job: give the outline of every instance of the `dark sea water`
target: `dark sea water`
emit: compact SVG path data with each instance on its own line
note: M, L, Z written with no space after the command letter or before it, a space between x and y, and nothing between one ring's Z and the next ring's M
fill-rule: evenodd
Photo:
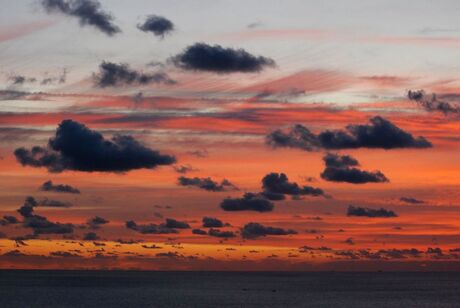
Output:
M377 273L310 272L300 273L258 272L253 273L241 272L175 272L67 271L0 271L0 307L175 307L406 307L460 307L460 273Z

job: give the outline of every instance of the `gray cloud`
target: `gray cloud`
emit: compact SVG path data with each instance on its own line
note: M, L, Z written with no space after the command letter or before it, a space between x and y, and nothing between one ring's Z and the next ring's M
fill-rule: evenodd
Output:
M164 17L155 15L149 15L143 23L138 25L138 29L144 32L150 32L159 37L164 38L164 36L174 31L174 25L171 21Z
M379 116L375 116L369 120L370 124L358 125L349 125L343 130L327 130L316 134L312 133L309 129L299 124L296 125L287 131L279 130L275 130L267 136L266 143L274 147L282 147L297 148L308 151L313 151L323 149L334 149L338 150L343 149L370 148L381 148L386 150L400 148L427 148L432 147L431 143L423 137L414 137L409 133L396 126L391 122Z
M193 45L189 46L181 53L171 58L170 61L180 68L185 70L200 71L207 71L217 73L233 73L237 72L244 73L259 72L265 68L275 66L275 60L261 56L255 56L242 49L225 48L219 45L213 45L213 46L203 43L196 43Z
M117 33L121 32L120 28L113 23L113 18L111 14L106 12L101 8L101 4L96 0L41 0L41 3L44 9L49 13L59 13L77 18L82 26L89 25L94 27L106 34L111 36Z

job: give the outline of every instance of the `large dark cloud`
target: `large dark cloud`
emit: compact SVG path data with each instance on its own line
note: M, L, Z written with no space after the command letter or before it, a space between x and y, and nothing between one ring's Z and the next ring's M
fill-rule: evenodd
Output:
M69 185L63 184L55 184L50 180L45 182L44 182L40 188L40 190L45 191L57 192L61 193L65 193L80 194L80 190Z
M375 183L381 183L389 181L382 172L378 171L367 171L356 168L359 164L357 160L352 157L347 155L341 156L334 154L328 153L323 157L326 167L321 174L321 178L328 181L337 182L345 182L354 184Z
M347 210L347 216L369 217L374 218L381 217L386 218L397 217L396 213L390 210L387 210L383 208L378 209L374 209L361 207L352 206L350 205Z
M220 205L224 211L252 211L265 212L272 211L274 207L273 203L268 200L259 194L249 193L245 193L242 198L227 198L222 201Z
M434 93L430 95L423 90L409 90L407 95L408 99L416 102L416 103L427 111L431 112L436 111L444 113L446 115L454 113L460 113L460 108L448 102L437 99L439 98Z
M326 196L323 190L319 188L315 188L310 186L305 186L301 187L296 183L290 182L287 176L283 173L268 173L262 180L262 188L264 191L263 193L266 198L272 200L280 200L284 199L284 195L290 195L294 198L299 198L297 197L307 195L314 196Z
M275 66L275 60L261 56L255 56L242 49L225 48L219 45L213 45L213 46L203 43L196 43L193 45L189 46L181 53L171 58L171 61L178 67L186 70L201 71L207 71L217 73L228 73L241 72L243 73L258 72L262 70L266 67L271 67Z
M191 178L183 176L182 176L177 179L180 186L194 186L204 190L210 191L217 192L223 191L227 189L234 189L236 188L231 182L226 179L223 180L219 183L213 180L209 177L205 178L201 178L195 177Z
M60 13L77 18L82 26L89 25L98 29L107 35L111 36L117 33L121 32L120 28L114 24L112 15L104 11L101 7L100 3L96 0L41 0L42 5L48 13Z
M45 167L51 172L61 172L67 170L73 170L89 172L97 171L104 172L123 172L135 169L147 168L152 169L160 165L170 165L176 162L175 157L167 155L163 155L143 145L131 136L123 135L116 135L110 140L104 138L99 132L89 129L84 125L71 120L63 120L57 130L54 138L50 138L47 147L35 146L30 149L20 148L16 149L14 153L18 161L24 166L41 167Z
M431 143L423 137L415 137L398 127L388 120L379 116L369 119L370 123L362 125L349 125L343 130L327 130L316 134L312 133L309 129L299 124L296 125L287 131L280 130L276 130L269 134L266 141L270 145L276 147L282 147L299 148L308 151L312 151L322 149L335 149L378 148L386 149L405 148L425 148L432 147Z
M67 223L65 224L57 222L51 222L45 217L38 215L34 214L34 208L40 205L33 197L27 197L24 203L17 211L23 216L23 225L24 227L33 229L35 235L44 234L64 234L73 233L74 229L74 225Z
M174 25L171 21L164 17L155 15L149 15L143 23L137 26L139 30L146 32L151 32L156 36L160 36L158 37L164 38L164 36L170 33L174 30Z
M146 85L152 83L159 83L171 85L176 83L176 81L171 79L166 73L162 72L146 73L137 71L130 68L129 65L120 63L120 64L104 61L100 64L98 73L93 74L94 81L96 86L101 88L108 87L131 85Z
M176 229L170 228L166 228L163 224L159 225L155 224L138 224L135 222L131 220L126 222L126 228L136 231L142 234L169 234L178 233Z
M220 220L216 218L212 217L203 217L202 222L202 226L206 228L219 228L224 226L224 223Z
M252 222L247 224L242 228L242 229L241 233L243 238L250 239L252 239L264 236L271 235L285 235L296 234L298 233L294 230L290 229L285 229L274 227L265 226L261 224Z

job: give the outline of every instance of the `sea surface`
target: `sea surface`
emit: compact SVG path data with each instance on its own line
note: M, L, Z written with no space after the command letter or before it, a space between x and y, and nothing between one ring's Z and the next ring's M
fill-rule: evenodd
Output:
M0 272L0 308L43 307L355 307L460 307L460 273L454 272L425 273L415 272L362 272L304 272L300 273L284 272L153 272L131 271L20 271L6 270Z

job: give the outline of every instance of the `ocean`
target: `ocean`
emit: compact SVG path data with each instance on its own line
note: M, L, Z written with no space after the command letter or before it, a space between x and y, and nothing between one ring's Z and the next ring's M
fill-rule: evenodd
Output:
M153 307L355 307L460 307L460 274L455 272L269 272L157 272L135 271L26 271L4 270L0 272L0 308L13 307Z

